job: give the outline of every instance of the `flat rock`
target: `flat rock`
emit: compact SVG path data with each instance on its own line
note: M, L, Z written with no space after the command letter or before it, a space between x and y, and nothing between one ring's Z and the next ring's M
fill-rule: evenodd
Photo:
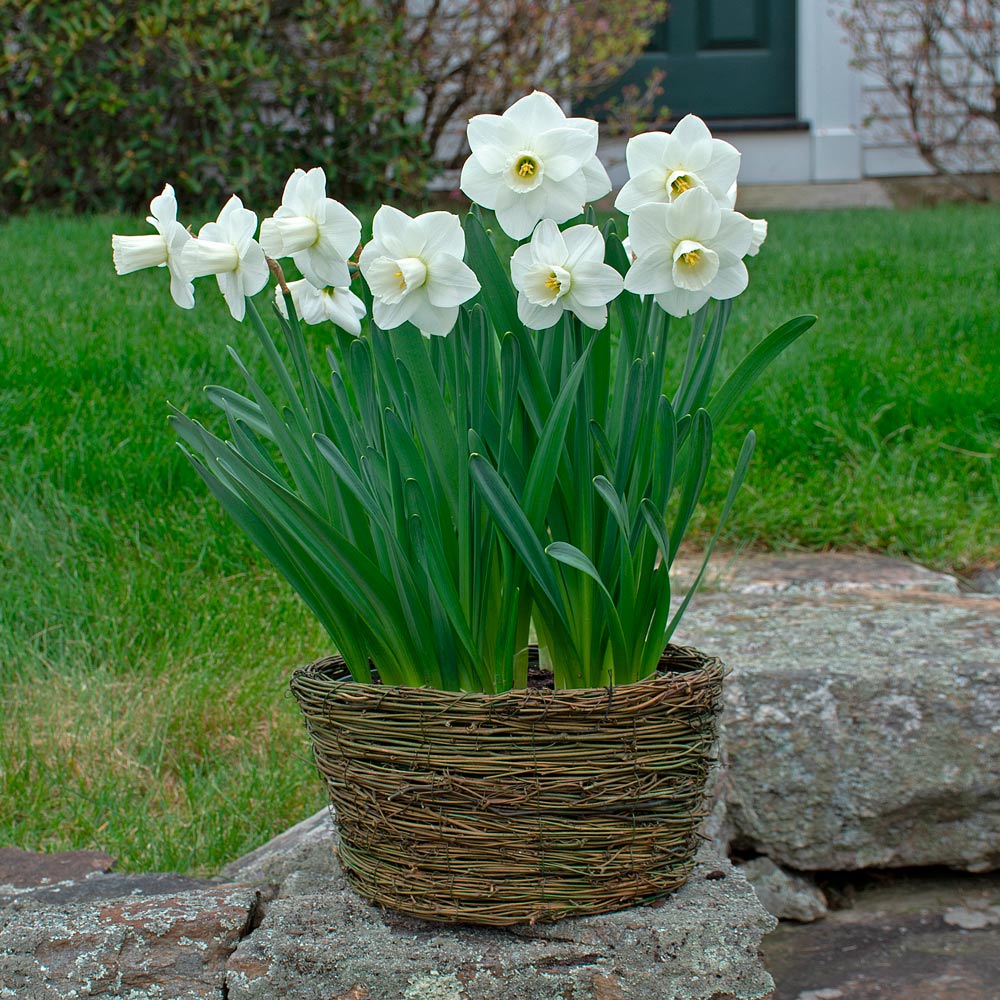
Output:
M826 915L827 903L822 891L816 884L806 877L782 868L766 857L759 857L740 865L740 870L749 881L765 909L778 919L808 922L820 919Z
M777 922L763 910L740 871L710 852L703 855L689 882L660 905L548 924L505 929L439 925L409 918L365 903L347 886L334 857L335 834L326 811L299 827L298 833L277 846L269 845L228 869L282 884L257 930L239 943L227 966L228 1000L327 1000L625 1000L759 1000L770 996L774 984L759 960L759 941Z
M71 1000L88 996L126 1000L219 1000L223 995L225 965L240 938L251 930L260 912L260 893L251 885L226 885L169 874L143 875L105 874L77 858L54 855L35 861L36 885L26 885L28 866L23 864L16 894L5 898L0 914L0 999L9 1000ZM53 880L52 871L64 876L71 870L79 877Z
M12 847L0 847L0 894L15 895L18 890L75 881L94 873L104 873L113 869L116 859L104 852L83 850L51 853L35 852Z
M843 552L803 552L769 553L748 553L715 555L702 584L702 593L720 591L732 594L782 594L817 595L865 592L959 594L963 588L957 577L912 563L873 553ZM675 562L672 577L676 587L683 590L693 581L701 565L700 561L689 557Z
M964 873L920 875L912 872L892 877L885 872L871 878L859 874L838 909L832 910L822 922L813 924L784 923L763 942L767 963L776 981L775 1000L997 1000L1000 990L1000 924L988 919L1000 894L1000 876L994 874L973 876ZM971 915L985 915L987 919L977 920Z
M676 640L720 656L734 670L727 682L722 748L725 768L717 784L726 815L714 817L717 845L729 842L801 871L940 865L979 871L1000 866L1000 600L962 594L932 573L925 587L915 585L928 571L903 564L893 570L882 557L872 557L872 587L863 587L865 556L844 559L784 556L770 561L760 556L735 574L736 586L698 595L679 628ZM829 576L810 579L829 565Z

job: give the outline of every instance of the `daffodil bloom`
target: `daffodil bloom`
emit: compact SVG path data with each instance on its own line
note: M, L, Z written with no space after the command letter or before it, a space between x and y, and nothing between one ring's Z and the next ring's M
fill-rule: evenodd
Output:
M306 324L314 325L329 321L353 336L359 336L361 332L361 320L365 314L365 307L360 298L347 287L330 286L320 289L304 278L287 284L297 316ZM276 286L275 292L276 304L280 313L287 318L288 313L282 289Z
M605 196L612 188L606 170L597 158L598 124L590 119L568 118L549 95L537 91L519 100L501 115L477 115L470 120L467 134L472 154L463 166L460 188L473 202L495 211L500 227L515 240L527 237L542 218L549 218L560 224L580 214L586 202Z
M177 221L177 203L172 185L166 184L161 194L153 198L150 204L151 215L146 219L157 231L158 235L125 236L112 235L113 260L117 275L123 275L149 267L167 267L170 275L170 292L177 305L189 309L194 305L193 284L181 265L181 251L192 235Z
M625 289L640 294L653 294L656 302L667 312L678 317L695 312L711 298L728 299L740 294L748 283L747 269L742 260L751 248L754 226L750 219L732 210L721 208L705 188L694 188L668 204L647 204L634 210L629 219L630 250L637 256L625 277Z
M193 278L214 274L234 318L241 322L245 314L245 298L254 295L266 285L270 274L264 252L254 238L257 227L257 215L244 207L239 197L233 195L223 208L216 222L204 224L196 239L189 240L183 251L181 261L183 269Z
M578 225L561 232L552 220L543 220L535 229L531 241L515 250L511 262L511 278L518 291L517 309L519 317L526 327L537 330L547 329L559 321L564 311L573 313L588 327L602 330L607 323L607 304L623 290L623 279L614 268L604 263L605 245L600 231L594 226Z
M290 256L303 275L317 287L345 287L351 282L347 262L359 244L361 229L360 221L339 202L326 196L325 172L319 167L307 171L296 169L286 183L280 208L261 224L260 243L268 257L277 259Z
M455 325L460 305L477 294L481 287L475 275L462 259L465 252L465 236L457 216L446 212L430 212L412 219L397 209L383 205L373 219L373 238L364 248L359 259L359 267L373 295L373 320L382 329L395 329L409 320L425 335L446 336Z
M752 236L751 245L747 255L752 257L757 255L761 247L767 236L768 228L767 220L761 219L751 219L752 228Z
M643 204L672 202L687 191L699 187L708 191L723 208L732 209L735 203L737 174L741 155L731 144L713 137L704 122L696 116L689 114L680 121L671 133L649 132L631 138L626 147L626 161L630 178L618 195L614 206L627 215Z

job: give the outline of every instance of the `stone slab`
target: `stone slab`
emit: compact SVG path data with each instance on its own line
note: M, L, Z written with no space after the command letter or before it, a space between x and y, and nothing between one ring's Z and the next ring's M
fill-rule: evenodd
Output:
M732 584L696 597L675 638L721 657L734 671L727 682L722 749L725 766L717 785L725 816L713 816L717 843L753 851L797 870L939 865L983 871L1000 866L1000 601L984 595L960 594L950 577L876 557L753 557L731 574Z
M783 924L764 940L766 961L776 980L775 1000L996 1000L1000 994L1000 925L987 919L1000 894L1000 875L911 874L894 877L880 876L844 886L839 909L832 910L823 921L815 924ZM957 913L987 916L974 930L953 922Z
M226 979L229 1000L326 1000L650 1000L764 1000L774 987L758 956L761 939L777 922L762 909L745 878L725 860L705 852L688 883L660 905L543 925L503 929L429 924L367 904L348 887L334 859L334 831L325 811L300 826L301 837L254 853L253 861L237 863L229 869L281 884L277 897L269 902L261 926L239 943L228 964Z
M722 592L730 594L821 595L836 593L936 593L959 595L963 585L956 576L916 564L873 553L855 552L793 552L771 553L744 552L715 555L703 580L701 593ZM701 567L701 558L686 557L675 562L671 575L676 589L686 590Z
M6 890L12 896L18 890L75 881L94 873L104 873L110 871L115 864L116 858L103 852L82 850L50 853L29 851L13 847L0 847L0 894Z
M84 996L114 1000L220 1000L224 996L225 966L239 939L252 929L260 906L260 893L246 885L209 885L170 894L138 892L121 897L72 901L38 900L29 894L18 897L0 911L0 999L5 1000L75 1000ZM121 879L110 876L103 888L106 895L122 888Z
M740 869L752 886L765 909L780 920L792 920L800 922L811 922L823 918L827 912L827 902L821 889L811 879L798 873L787 871L767 857L759 857L741 864Z

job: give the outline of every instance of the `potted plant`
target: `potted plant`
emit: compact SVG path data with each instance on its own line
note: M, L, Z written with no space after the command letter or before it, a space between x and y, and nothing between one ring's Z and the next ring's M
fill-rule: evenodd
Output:
M635 136L626 148L630 177L615 204L627 217L627 238L585 206L611 189L597 156L597 124L565 115L553 99L536 91L499 115L473 117L461 187L475 204L464 220L443 211L413 217L383 205L357 258L362 226L350 211L327 195L321 168L293 173L279 209L262 223L234 197L195 238L179 224L170 186L150 206L158 236L112 237L116 269L167 266L178 305L193 306L192 280L214 273L236 320L247 319L267 362L259 377L230 349L246 389L206 388L226 420L221 436L174 410L170 419L190 460L213 494L322 621L338 654L297 670L291 679L336 810L344 872L365 897L429 919L505 924L613 909L660 897L682 883L692 866L725 669L715 657L670 645L747 471L755 438L748 432L696 584L673 606L669 572L699 502L711 460L713 433L765 367L814 322L802 316L773 331L716 386L718 360L732 301L748 284L744 257L757 253L767 227L734 211L739 154L690 115L672 131ZM253 302L274 274L272 317L266 322ZM326 324L322 356L302 325ZM303 277L288 282L278 261L289 258Z

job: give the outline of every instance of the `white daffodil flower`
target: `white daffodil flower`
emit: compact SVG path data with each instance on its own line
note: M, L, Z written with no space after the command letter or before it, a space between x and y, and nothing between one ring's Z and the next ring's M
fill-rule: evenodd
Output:
M484 114L472 117L467 134L472 154L463 166L460 188L473 202L495 211L503 232L516 239L526 238L541 219L549 218L560 224L580 214L585 203L604 196L612 189L607 173L597 157L598 124L590 119L568 118L550 96L537 91L517 101L500 116Z
M768 222L764 219L750 219L753 227L751 245L747 255L752 257L757 255L761 247L767 236L768 228Z
M361 332L361 320L365 314L365 307L360 298L347 287L330 286L320 289L304 278L287 284L296 314L303 323L314 325L329 321L353 336L359 336ZM275 292L276 306L283 317L289 317L282 289L276 286Z
M659 132L645 133L631 138L626 147L626 161L630 179L622 188L615 202L616 208L627 215L643 204L671 202L690 189L701 187L707 190L722 208L732 209L735 203L737 177L741 155L731 144L713 137L704 122L696 116L689 114L680 121L671 133Z
M630 250L637 256L625 277L625 289L640 294L653 294L657 303L669 314L680 317L696 311L711 298L728 299L740 294L748 284L748 273L742 258L751 250L754 222L733 210L721 208L706 188L698 187L688 191L669 204L649 204L635 208L629 219Z
M587 327L600 330L607 325L608 305L624 288L623 278L614 268L604 263L605 245L600 231L594 226L578 225L561 232L553 220L545 219L537 225L530 242L516 249L511 260L511 278L518 291L517 314L526 327L537 330L547 329L559 321L564 311L573 312Z
M235 319L242 321L245 314L245 298L254 295L266 285L270 273L264 252L254 238L257 226L257 215L244 207L239 197L233 195L222 209L216 222L204 224L196 239L189 240L182 253L182 268L193 278L215 273L220 288Z
M373 238L364 248L359 258L359 267L373 295L373 320L383 330L395 329L409 320L425 335L445 336L452 330L456 322L460 305L478 293L480 286L475 274L462 260L465 252L465 236L457 216L446 212L432 212L413 218L393 207L382 205L373 219Z
M266 254L275 260L290 256L303 275L317 287L344 287L351 283L347 261L360 243L361 222L339 202L326 196L326 180L324 171L318 167L307 171L296 169L287 181L280 206L271 217L261 224L260 243Z
M150 204L151 215L146 220L157 230L158 235L127 236L112 235L113 260L117 275L122 275L153 266L167 267L170 275L170 292L176 304L187 309L194 308L193 283L181 265L181 251L192 235L177 221L177 205L174 191L171 185L166 184L161 194L153 198Z

